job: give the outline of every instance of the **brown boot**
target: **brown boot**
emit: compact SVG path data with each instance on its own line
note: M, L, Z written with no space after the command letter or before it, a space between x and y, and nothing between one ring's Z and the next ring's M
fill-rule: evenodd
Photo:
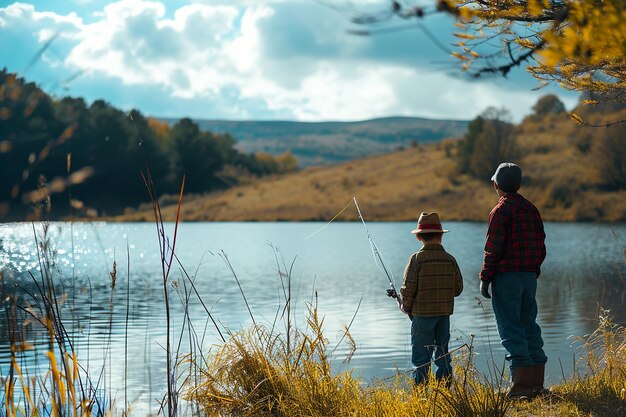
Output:
M533 389L532 387L534 372L533 366L521 366L519 367L511 368L512 378L513 384L506 396L513 399L528 399L533 397Z
M550 391L544 388L545 364L538 365L532 365L532 382L531 386L533 391L533 396L542 395L548 394Z

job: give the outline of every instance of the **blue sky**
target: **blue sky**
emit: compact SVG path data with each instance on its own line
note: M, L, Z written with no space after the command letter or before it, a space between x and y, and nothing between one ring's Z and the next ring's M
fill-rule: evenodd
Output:
M122 109L136 108L149 116L244 120L358 120L389 116L416 116L446 119L471 119L489 106L508 107L516 121L527 115L539 96L556 92L570 108L578 101L575 95L553 87L531 91L538 83L519 68L507 79L493 78L477 81L470 79L459 70L458 62L428 39L415 21L409 30L364 37L347 33L352 29L363 29L350 23L350 18L361 13L388 8L387 0L255 0L207 1L80 0L17 2L0 0L0 66L33 80L54 96L80 96L89 101L101 98ZM442 15L431 15L420 21L446 45L454 41L452 20ZM38 61L32 59L53 36L53 41Z

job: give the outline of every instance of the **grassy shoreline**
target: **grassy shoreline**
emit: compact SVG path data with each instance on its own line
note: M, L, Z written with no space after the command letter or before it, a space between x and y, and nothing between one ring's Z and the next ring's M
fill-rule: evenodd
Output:
M201 380L193 385L187 393L187 398L200 407L201 415L212 416L364 416L455 416L513 417L532 416L538 417L559 416L617 417L626 415L626 334L623 328L613 324L608 316L601 316L598 330L584 340L584 349L579 360L584 361L589 372L583 376L575 376L561 384L552 386L550 392L529 400L515 401L508 399L505 394L508 383L498 375L484 375L474 368L472 345L454 355L455 372L450 388L431 379L428 386L415 387L407 374L400 374L390 382L365 385L349 371L335 374L331 370L322 325L316 307L309 305L308 329L303 332L292 328L291 343L283 334L274 338L271 329L258 326L233 334L208 361L200 365Z

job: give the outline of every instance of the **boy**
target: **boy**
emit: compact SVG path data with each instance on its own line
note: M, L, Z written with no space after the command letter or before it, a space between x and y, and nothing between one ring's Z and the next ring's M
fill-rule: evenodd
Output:
M501 163L491 179L500 202L490 212L484 256L483 266L479 276L481 294L486 298L491 298L501 343L507 351L506 360L510 361L512 380L513 384L507 395L512 398L523 398L532 397L543 393L545 365L547 358L544 352L540 326L536 322L537 312L536 293L540 267L546 256L545 237L543 223L538 209L517 192L521 185L522 175L520 167L512 163ZM493 298L488 292L491 283Z
M455 258L446 252L441 244L443 234L449 231L442 229L438 213L424 213L420 215L416 229L411 231L424 246L409 258L404 274L403 284L401 288L401 309L411 320L412 363L414 367L413 376L416 384L427 383L433 352L435 359L437 381L452 375L451 359L447 349L450 338L450 316L453 312L454 297L460 295L463 289L462 277Z

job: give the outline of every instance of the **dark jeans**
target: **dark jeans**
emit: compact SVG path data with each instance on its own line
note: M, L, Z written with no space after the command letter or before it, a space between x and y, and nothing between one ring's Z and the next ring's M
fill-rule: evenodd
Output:
M547 363L547 357L542 349L544 344L541 335L541 327L536 323L537 311L536 295L537 283L536 274L531 272L507 272L494 275L492 286L492 304L502 345L507 351L506 360L510 361L510 368L543 364Z
M437 367L436 374L437 380L452 375L451 359L448 353L448 346L450 338L450 321L449 316L420 317L415 316L412 318L411 333L413 374L416 384L427 382L430 369L430 364L434 352L435 358L434 362Z

